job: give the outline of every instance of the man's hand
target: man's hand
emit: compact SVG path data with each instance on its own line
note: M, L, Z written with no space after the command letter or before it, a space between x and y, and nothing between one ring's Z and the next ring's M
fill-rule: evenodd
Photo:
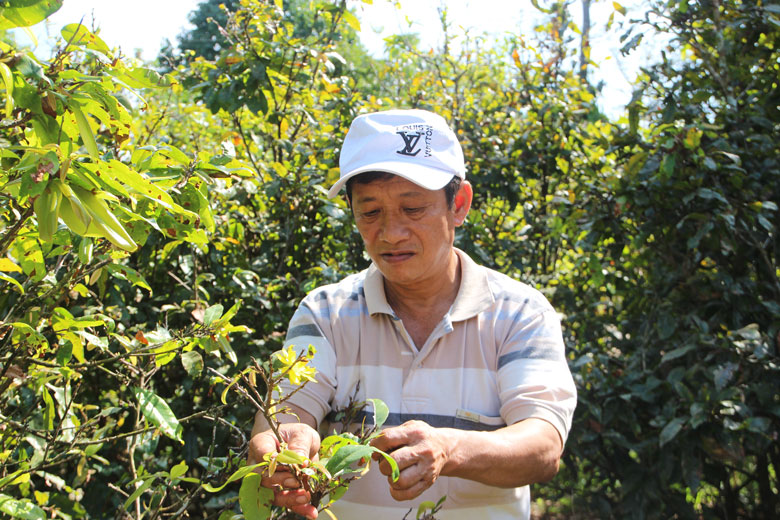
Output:
M450 447L447 441L445 429L436 429L421 421L409 421L399 426L384 430L381 435L372 442L373 446L391 455L398 465L401 476L394 483L391 479L391 468L387 461L376 453L373 457L380 461L379 468L382 474L386 475L390 484L390 495L397 500L410 500L416 498L432 485L441 473L450 456Z
M285 466L279 465L272 476L268 476L267 468L263 468L261 485L274 490L274 505L287 508L298 514L313 519L317 517L317 508L310 504L311 495ZM316 459L320 444L320 438L318 432L308 424L298 423L279 424L279 432L288 449L312 460ZM258 433L254 433L249 444L249 464L254 464L262 461L265 454L279 452L279 444L272 431L266 430Z

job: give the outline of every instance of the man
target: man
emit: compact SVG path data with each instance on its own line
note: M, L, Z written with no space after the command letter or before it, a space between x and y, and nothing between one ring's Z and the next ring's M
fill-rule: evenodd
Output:
M340 154L340 179L328 192L332 198L343 188L372 265L367 270L312 292L305 298L291 320L286 342L302 349L314 344L317 380L293 395L291 408L295 415L283 416L281 430L290 448L312 458L319 450L318 427L328 431L328 413L346 406L357 390L357 399L380 398L392 412L375 446L391 455L399 465L400 478L393 483L386 460L357 481L331 509L340 520L372 518L398 520L421 502L446 497L440 520L529 518L529 484L546 481L555 476L576 403L576 391L566 361L558 316L540 292L477 264L453 246L456 227L464 223L472 201L472 187L465 177L463 154L456 137L442 117L422 110L392 110L359 116L350 127ZM264 478L262 485L276 489L275 502L309 518L317 517L306 490L287 472ZM278 446L259 414L250 443L250 460L257 460Z

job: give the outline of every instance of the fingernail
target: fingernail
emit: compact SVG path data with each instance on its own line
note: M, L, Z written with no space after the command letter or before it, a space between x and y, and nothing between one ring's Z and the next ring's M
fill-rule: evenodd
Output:
M283 482L283 486L286 488L293 488L298 487L298 481L294 478L290 477L292 478L288 478Z
M304 504L308 502L309 500L305 495L301 495L295 499L295 502L298 504Z

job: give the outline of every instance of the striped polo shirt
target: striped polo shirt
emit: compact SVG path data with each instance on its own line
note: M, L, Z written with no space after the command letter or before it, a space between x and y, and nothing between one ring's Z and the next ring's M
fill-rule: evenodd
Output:
M306 295L290 322L286 343L302 351L310 344L317 348L312 363L317 370L316 382L309 383L291 398L291 402L314 415L324 434L332 431L334 412L344 408L354 399L380 398L389 406L390 414L385 426L395 426L412 419L422 420L432 426L476 430L493 430L529 418L540 418L552 424L566 441L576 403L576 390L565 357L559 317L540 291L473 262L465 253L456 249L461 261L461 284L453 305L422 346L415 344L386 299L382 274L374 265L337 283L319 288ZM528 487L503 489L460 478L440 476L428 490L412 501L399 502L390 497L387 479L374 467L362 478L351 483L348 493L331 507L339 520L401 520L411 507L415 513L420 502L448 496L437 518L441 520L484 518L495 520L529 518L530 496Z

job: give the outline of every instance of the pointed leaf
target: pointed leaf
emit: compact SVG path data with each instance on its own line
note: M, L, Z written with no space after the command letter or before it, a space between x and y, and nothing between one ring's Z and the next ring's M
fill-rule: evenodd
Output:
M94 135L87 119L83 112L75 101L69 104L70 111L72 112L76 120L78 130L85 147L91 156L95 158L99 158L99 153Z
M682 428L685 423L685 419L679 417L671 420L662 430L659 436L659 447L662 447L673 439L679 432Z
M205 326L209 326L222 315L223 311L223 305L217 304L208 308L204 313L203 322Z
M9 119L13 118L13 109L14 105L13 94L13 77L10 68L4 62L0 62L0 77L1 75L6 92L5 117Z
M11 277L4 274L0 273L0 280L4 281L13 285L20 293L20 294L24 294L25 292L23 287L18 281Z
M156 476L151 476L144 481L128 498L125 502L123 506L125 510L144 492L153 485L156 479Z
M134 285L146 289L151 293L152 289L143 276L135 270L125 265L109 264L106 266L109 271L117 277L128 281Z
M159 428L162 433L173 439L183 443L181 436L182 428L173 412L164 400L152 392L148 390L140 388L135 388L135 395L139 402L142 414L147 421Z
M61 33L64 39L74 45L84 46L90 49L98 51L108 56L111 55L110 49L103 40L86 28L83 24L77 23L73 23L67 25L61 29Z
M265 463L259 463L257 464L244 466L236 471L227 479L225 483L218 487L215 487L207 483L202 484L203 489L209 492L213 493L221 491L225 487L229 484L244 477L245 476L251 473L260 466L265 465Z
M186 473L188 469L188 465L183 461L171 468L170 473L170 479L173 480L178 478L182 476Z
M374 423L377 430L381 429L386 420L389 415L389 409L383 401L379 399L367 399L367 402L371 402L373 406L374 410Z

